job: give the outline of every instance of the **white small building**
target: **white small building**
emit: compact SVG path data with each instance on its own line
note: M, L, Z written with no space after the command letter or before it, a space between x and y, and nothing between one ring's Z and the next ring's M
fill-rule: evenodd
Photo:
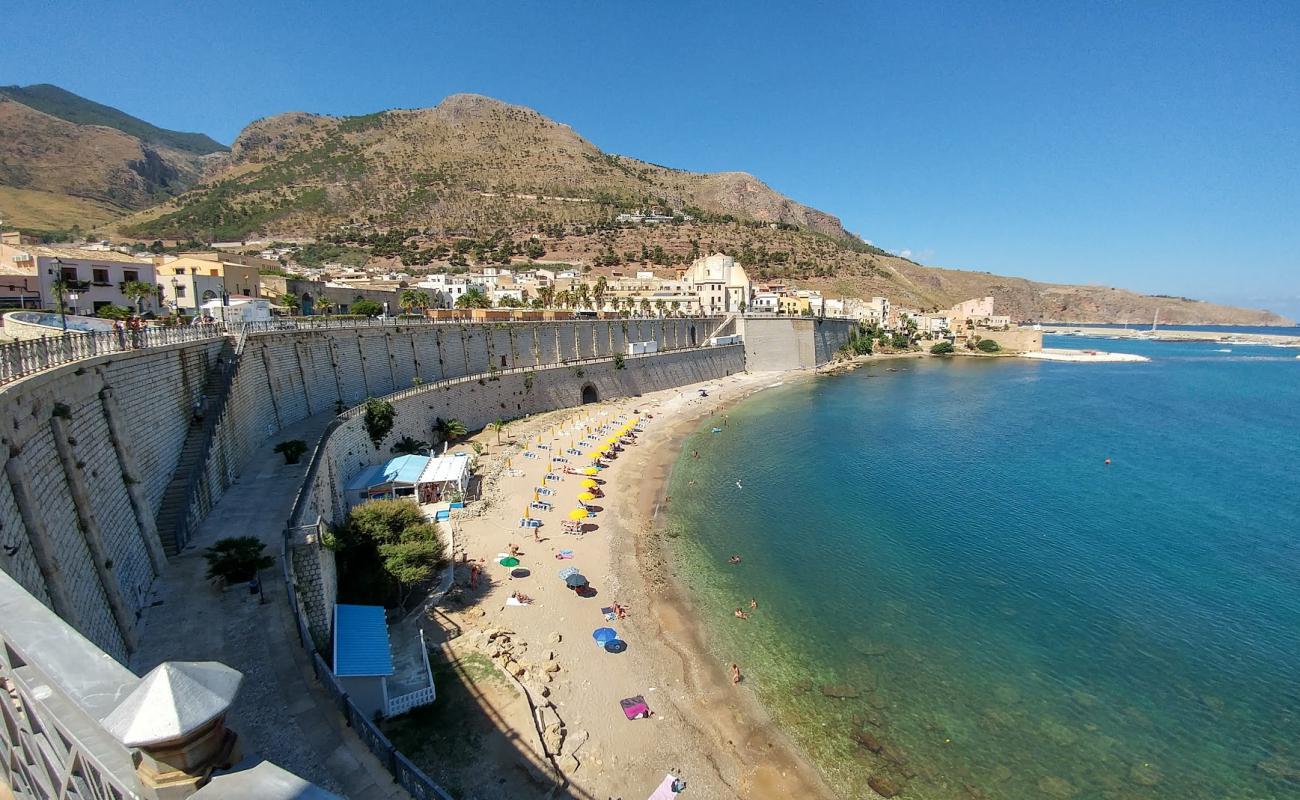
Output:
M272 317L270 300L240 296L231 296L227 305L218 299L210 300L202 305L203 314L217 320L228 323L270 321Z

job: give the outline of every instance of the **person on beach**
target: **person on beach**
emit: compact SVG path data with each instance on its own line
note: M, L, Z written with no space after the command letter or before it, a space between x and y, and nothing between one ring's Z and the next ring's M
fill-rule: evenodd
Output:
M470 590L476 590L477 588L480 569L478 562L472 562L470 566Z
M520 551L517 545L511 542L508 547L509 556L516 557L520 555Z
M540 527L533 527L532 530L535 542L539 543L541 542L540 537Z
M741 619L748 619L749 615L748 613L744 611L738 606L734 611L734 617Z
M749 606L751 610L755 610L759 607L755 598L751 598Z
M698 450L694 450L693 453L693 459L694 459L698 460L700 456Z
M731 682L732 680L733 685L738 684L742 679L742 675L739 666L735 663L733 663L730 668Z
M612 608L618 619L622 620L626 618L626 608L619 603L614 602Z

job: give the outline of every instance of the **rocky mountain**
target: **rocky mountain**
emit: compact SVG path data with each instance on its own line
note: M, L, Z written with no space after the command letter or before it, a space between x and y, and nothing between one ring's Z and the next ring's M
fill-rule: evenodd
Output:
M39 229L64 228L76 224L89 226L154 205L195 185L212 162L222 160L224 148L204 135L166 131L118 111L51 86L39 85L27 87L0 87L0 215L8 224Z
M172 237L210 233L218 239L237 239L255 235L311 234L346 222L437 228L450 231L542 223L591 223L607 220L619 213L654 209L703 217L730 217L803 227L835 238L849 237L837 218L786 198L746 173L701 174L672 169L601 151L568 127L527 108L476 95L453 95L434 108L385 111L365 116L342 118L300 113L283 114L253 122L236 138L227 169L207 184L126 225L123 231L132 235Z
M721 251L736 255L756 282L783 282L846 297L888 296L897 304L924 309L941 308L972 297L993 295L998 308L1018 319L1139 322L1156 313L1167 323L1279 324L1287 321L1268 312L1232 308L1175 297L1149 297L1107 287L1053 285L979 272L929 268L884 252L848 234L835 216L792 201L746 173L696 174L604 152L567 127L526 108L475 95L453 95L434 108L384 111L356 118L292 112L261 119L247 126L228 151L205 135L171 132L51 86L0 87L0 217L7 225L49 230L79 225L122 238L222 241L297 236L327 237L326 249L346 252L349 260L440 269L453 251L473 260L533 258L580 264L611 274L617 269L652 268L664 274L702 253ZM663 224L619 224L618 214L654 211L677 215Z

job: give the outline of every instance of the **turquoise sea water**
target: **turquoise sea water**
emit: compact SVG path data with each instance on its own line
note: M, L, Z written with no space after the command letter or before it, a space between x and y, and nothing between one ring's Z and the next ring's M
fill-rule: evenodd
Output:
M1300 798L1300 363L1293 349L1191 343L1123 342L1051 337L1047 346L1106 348L1149 355L1149 364L1061 364L1014 359L887 361L852 373L769 388L711 421L686 442L670 481L669 530L719 663L740 662L748 683L847 798L867 796L866 777L882 772L906 785L906 798ZM884 745L875 754L849 737L860 729ZM746 622L731 614L753 596L760 605Z

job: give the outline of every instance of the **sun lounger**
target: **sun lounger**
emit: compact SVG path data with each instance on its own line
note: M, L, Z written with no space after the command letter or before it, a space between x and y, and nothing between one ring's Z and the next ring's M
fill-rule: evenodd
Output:
M525 518L520 518L519 525L520 527L531 528L537 528L542 527L543 523L541 519Z
M525 451L523 454L524 457L530 459L535 459L539 458L539 454L529 451Z
M540 495L545 496L553 495L555 490L545 487L535 487L534 491Z
M568 459L561 456L553 456L550 460L554 463L568 463Z
M508 597L505 602L505 605L510 606L523 606L532 605L531 601L529 602L523 602L513 597Z
M549 502L541 501L532 501L530 504L530 508L546 511L550 511L553 506Z

